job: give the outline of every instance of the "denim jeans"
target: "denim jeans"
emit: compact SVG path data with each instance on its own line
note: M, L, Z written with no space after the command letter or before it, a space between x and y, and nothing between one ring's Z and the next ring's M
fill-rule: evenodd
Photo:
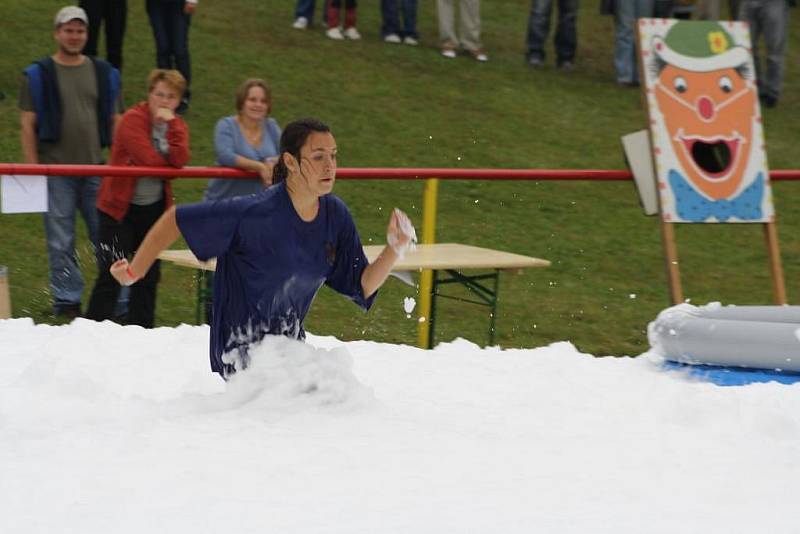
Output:
M654 0L616 0L615 17L614 63L617 83L639 83L638 63L635 42L636 35L635 31L636 19L653 16L655 5Z
M558 6L558 19L554 42L558 64L574 60L577 45L576 22L578 6L578 0L557 0ZM532 0L527 36L527 59L534 58L543 60L545 56L544 49L549 32L551 14L554 0Z
M742 0L740 8L740 20L749 22L752 45L752 50L759 87L759 96L768 97L777 101L780 95L783 81L784 57L788 30L789 9L786 0ZM765 72L759 55L759 40L763 34L766 51L766 70Z
M381 7L383 23L382 25L381 34L384 37L391 34L396 34L402 37L409 37L418 38L418 34L416 28L417 0L381 0ZM403 24L402 30L400 27L400 15L402 12Z
M187 81L187 90L184 96L189 97L188 87L191 82L191 70L190 55L188 45L188 35L191 19L191 15L184 13L185 2L180 0L147 0L146 5L147 12L153 32L156 46L157 67L164 69L178 69Z
M54 311L58 313L60 309L66 306L80 305L84 284L80 268L76 246L76 214L79 210L86 224L93 251L96 256L98 240L98 216L96 208L96 200L100 182L100 177L64 177L52 176L47 179L48 199L48 210L44 215L45 232L49 264L49 279Z

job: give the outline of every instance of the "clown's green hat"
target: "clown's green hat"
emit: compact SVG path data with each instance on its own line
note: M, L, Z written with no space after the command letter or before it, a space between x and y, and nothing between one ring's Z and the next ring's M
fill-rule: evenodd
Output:
M733 68L747 63L749 55L745 47L736 44L732 37L718 22L710 21L678 21L669 30L664 38L656 35L653 39L653 51L657 56L668 64L687 70L695 72L706 72L728 68Z

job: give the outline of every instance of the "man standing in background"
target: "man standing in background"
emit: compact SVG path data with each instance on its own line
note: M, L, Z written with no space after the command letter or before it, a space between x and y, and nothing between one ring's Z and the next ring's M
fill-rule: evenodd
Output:
M29 65L24 71L19 94L22 152L26 164L103 164L103 147L110 147L114 123L117 117L120 88L119 71L105 61L83 55L82 51L88 39L88 17L83 9L75 6L61 8L55 18L54 38L57 44L56 52ZM84 285L75 244L76 213L79 209L86 224L88 234L96 250L98 234L98 219L96 200L100 177L77 177L49 176L48 181L48 210L44 216L50 275L49 279L54 315L70 319L81 315L81 299Z

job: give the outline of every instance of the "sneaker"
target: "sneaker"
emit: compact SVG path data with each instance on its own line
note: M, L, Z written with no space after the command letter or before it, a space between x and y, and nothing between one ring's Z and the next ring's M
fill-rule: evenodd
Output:
M417 46L420 42L415 38L411 36L407 36L403 39L403 43L407 45L413 46Z
M295 29L303 30L307 28L308 26L308 19L305 17L300 16L302 17L297 17L292 26Z
M530 56L527 61L528 66L532 68L539 68L543 66L543 59L537 56Z
M344 36L352 40L359 40L361 39L361 35L358 31L354 26L352 26L344 30Z
M455 50L450 48L445 48L441 50L441 55L447 58L456 58L457 55Z
M483 52L480 50L470 50L469 52L472 57L479 62L487 62L489 59L487 55Z
M558 65L558 69L564 71L570 71L574 70L574 64L572 61L566 60L565 61L559 62Z
M400 44L402 41L399 35L393 33L387 35L383 37L384 42L389 43L396 44Z
M335 40L344 40L344 35L339 27L333 27L326 30L325 35L329 38Z

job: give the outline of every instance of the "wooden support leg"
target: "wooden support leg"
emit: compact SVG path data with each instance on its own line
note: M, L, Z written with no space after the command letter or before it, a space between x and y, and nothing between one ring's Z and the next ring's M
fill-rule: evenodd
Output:
M765 237L767 246L770 268L773 284L773 296L774 300L777 305L783 305L787 304L787 299L779 247L776 224L773 222L764 224Z
M678 262L677 249L675 241L674 230L673 224L662 221L661 226L668 281L671 301L674 306L684 301L680 277L680 271Z

